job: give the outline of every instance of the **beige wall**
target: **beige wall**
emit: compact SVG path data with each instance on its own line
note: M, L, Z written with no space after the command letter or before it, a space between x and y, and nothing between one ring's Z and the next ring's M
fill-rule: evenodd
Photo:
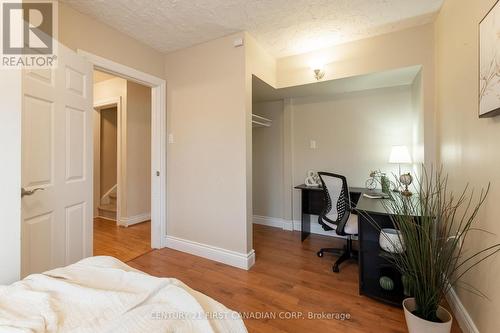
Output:
M407 86L377 89L330 96L298 98L292 100L293 116L292 146L293 152L293 182L295 186L303 183L308 170L327 171L345 175L350 186L359 187L364 187L370 171L379 169L390 175L398 172L398 166L387 163L392 145L407 145L411 150L412 144L412 114L411 87ZM293 219L300 222L300 191L293 190ZM316 149L310 148L310 140L316 141Z
M73 50L82 49L114 61L162 78L164 77L164 55L148 46L86 15L82 14L65 4L60 2L59 5L59 27L58 31L59 37L59 41Z
M283 218L284 202L283 196L284 168L284 108L283 101L274 101L253 104L253 113L267 118L272 120L272 127L259 127L253 128L253 214L255 215L279 218Z
M235 34L175 52L166 56L167 97L168 127L173 136L174 143L168 145L168 182L167 235L218 247L244 254L251 250L247 235L248 202L247 197L247 163L248 137L251 137L246 106L245 69L245 54L244 47L233 47L234 38L241 38L244 34Z
M276 87L277 81L276 72L277 60L259 45L256 41L249 33L244 33L245 51L245 56L247 71L248 76L254 75L258 77L265 82L274 87Z
M101 197L107 193L111 188L117 184L117 110L116 106L111 108L101 109L100 114L101 114L100 143L100 190L99 197Z
M500 140L500 118L478 119L478 26L479 22L496 1L494 0L471 1L467 0L446 0L436 23L437 76L436 87L438 92L436 101L439 127L439 158L445 169L449 173L452 190L461 190L468 181L477 190L491 182L491 191L483 209L478 217L479 223L477 227L486 229L497 235L492 237L479 232L472 234L466 243L467 248L479 249L494 241L499 243L500 226L498 222L500 214L500 175L499 171L500 159L500 151L498 147ZM485 293L492 301L471 294L461 289L456 290L480 332L487 333L497 332L500 325L500 285L497 280L500 275L500 258L497 256L469 274L465 280Z
M131 82L127 82L127 141L126 154L127 176L126 180L127 198L127 204L126 209L123 215L130 218L139 215L150 214L151 210L151 89L147 87Z

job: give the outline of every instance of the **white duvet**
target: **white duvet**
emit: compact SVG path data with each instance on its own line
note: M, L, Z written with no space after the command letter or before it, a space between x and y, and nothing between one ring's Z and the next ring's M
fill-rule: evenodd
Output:
M164 332L199 332L203 333L220 332L238 333L247 331L239 315L210 298L190 288L178 280L170 278L157 278L134 269L111 257L90 257L70 266L49 271L42 274L34 274L9 286L0 286L0 332L16 333L21 332L115 332L126 333L145 332L149 333Z

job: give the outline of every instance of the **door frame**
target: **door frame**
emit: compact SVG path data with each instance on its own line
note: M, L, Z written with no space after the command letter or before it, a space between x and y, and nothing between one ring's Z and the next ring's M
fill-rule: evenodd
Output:
M100 177L101 178L100 170L96 170L96 165L100 167L100 151L101 129L101 110L112 107L116 107L117 117L117 179L116 183L117 187L116 191L117 195L116 202L116 225L122 225L120 220L121 216L122 198L126 198L126 189L123 185L122 173L123 150L126 150L123 140L122 142L123 119L121 96L93 101L93 110L98 113L98 123L92 123L98 127L93 129L97 136L98 142L94 143L94 147L97 147L98 151L94 151L94 181L97 177L98 181L97 183L99 187L98 196L99 205L101 201ZM97 208L94 206L94 216ZM95 188L94 190L94 197L95 195Z
M77 54L81 55L91 63L95 69L150 87L152 100L151 121L151 248L161 248L165 247L166 232L167 226L167 202L166 198L167 190L166 168L167 164L166 145L166 135L167 131L166 120L166 81L154 76L99 56L83 50L78 49Z

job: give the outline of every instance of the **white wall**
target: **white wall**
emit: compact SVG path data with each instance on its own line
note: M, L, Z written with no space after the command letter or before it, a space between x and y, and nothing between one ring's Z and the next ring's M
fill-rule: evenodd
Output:
M279 218L283 217L284 202L283 198L284 166L284 108L283 101L253 103L253 113L267 118L272 120L272 127L257 127L253 128L253 213L255 215Z
M18 280L20 276L21 250L20 238L21 234L21 198L20 194L21 182L21 80L21 71L3 69L0 78L0 150L2 154L2 161L0 165L0 263L0 284L7 284Z

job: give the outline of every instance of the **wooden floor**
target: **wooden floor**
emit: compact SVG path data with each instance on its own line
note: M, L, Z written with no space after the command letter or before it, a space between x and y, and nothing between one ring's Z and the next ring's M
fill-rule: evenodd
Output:
M170 249L155 250L130 261L129 265L153 275L161 277L173 277L179 279L195 289L215 299L228 307L251 317L245 321L249 331L261 333L270 332L378 332L406 332L404 317L401 309L385 305L362 296L358 296L358 268L356 263L348 263L342 266L339 274L332 273L331 267L334 257L327 254L322 259L315 256L318 248L335 246L331 237L312 235L304 243L300 243L300 233L283 231L276 228L254 225L254 247L258 260L249 272ZM348 320L322 319L308 319L310 312L316 315L337 313L351 316ZM300 319L268 319L261 316L269 316L269 312L277 316L287 313L297 313L304 317ZM457 333L461 331L454 322L453 333ZM254 319L259 315L262 319Z
M151 235L151 222L140 223L126 228L116 226L116 222L99 218L94 218L94 256L103 255L113 256L125 262L129 261L141 255L151 251L150 243Z

